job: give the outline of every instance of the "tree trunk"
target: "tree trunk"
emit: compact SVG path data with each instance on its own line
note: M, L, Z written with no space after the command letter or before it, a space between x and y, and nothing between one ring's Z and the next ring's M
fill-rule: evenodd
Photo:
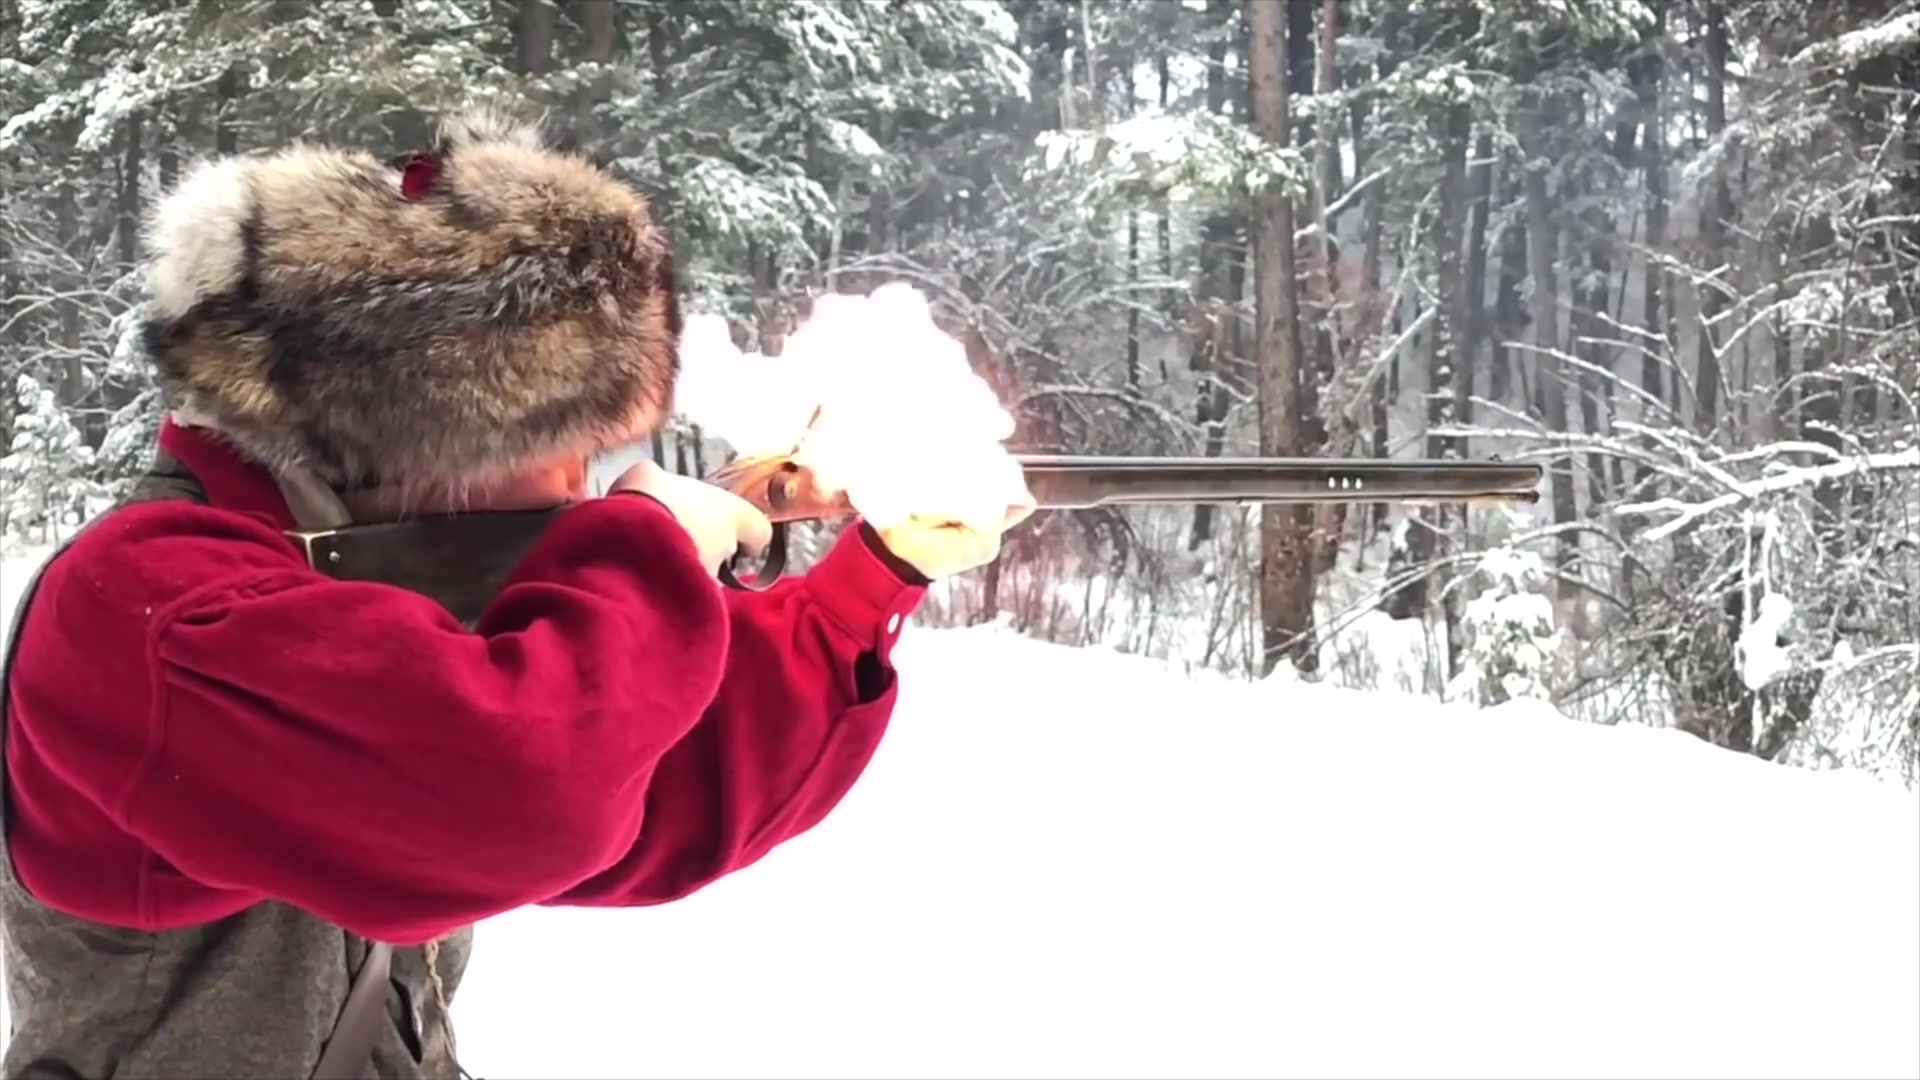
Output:
M1466 159L1471 126L1469 106L1462 103L1446 106L1433 121L1442 156L1442 173L1436 218L1431 229L1438 298L1434 321L1428 327L1427 416L1426 454L1433 458L1458 458L1462 452L1459 438L1433 433L1451 425L1458 419L1460 388L1468 360L1461 352L1467 319L1467 286L1461 267L1462 218L1465 209ZM1417 568L1447 554L1451 514L1447 506L1422 507L1409 535L1409 561ZM1463 657L1459 590L1445 590L1443 614L1448 644L1449 675L1456 674Z
M1845 389L1843 370L1834 370L1844 361L1844 334L1821 326L1806 326L1799 329L1802 389L1798 401L1801 440L1825 446L1837 457L1844 453L1842 403ZM1795 262L1801 268L1830 265L1837 260L1837 236L1832 218L1815 211L1801 228ZM1817 526L1829 556L1837 560L1846 558L1838 545L1843 542L1841 484L1830 479L1815 484L1813 489Z
M1325 322L1329 307L1323 300L1321 241L1311 246L1305 285L1296 280L1294 288L1305 293L1306 302L1301 304L1297 293L1298 341L1304 346L1300 412L1302 453L1323 452L1329 436L1321 412L1320 399L1330 381L1333 347ZM1309 99L1316 91L1314 0L1282 0L1286 7L1285 43L1289 99ZM1290 139L1303 151L1322 144L1308 115L1293 118L1289 107ZM1319 211L1329 199L1316 178L1309 210L1316 224L1322 220ZM1319 171L1316 153L1315 168Z
M581 88L576 104L577 135L584 144L597 144L605 138L603 110L612 96L612 68L619 50L620 36L614 0L573 0L572 11L585 36L582 60L595 65L597 69Z
M1322 0L1316 48L1315 93L1324 98L1337 94L1342 84L1338 46L1342 17L1342 0ZM1344 188L1338 144L1339 123L1329 121L1325 135L1317 145L1321 147L1316 165L1317 179L1320 184L1323 201L1332 198ZM1337 218L1329 224L1337 226ZM1332 243L1330 232L1328 243Z
M239 98L242 92L242 69L236 61L228 65L216 81L215 155L221 158L237 154L239 150L238 129L236 119Z
M170 193L178 182L180 162L178 144L181 134L177 124L170 124L163 136L158 155L158 181L160 194Z
M1647 204L1645 245L1648 255L1643 265L1642 298L1642 326L1646 331L1672 343L1663 356L1652 349L1643 350L1640 368L1641 389L1652 402L1664 401L1663 359L1675 356L1676 343L1669 332L1667 273L1654 259L1665 254L1669 213L1665 156L1665 116L1662 100L1665 67L1661 52L1664 43L1667 0L1650 0L1655 20L1642 45L1645 51L1641 64L1634 70L1636 95L1642 114L1642 155ZM1642 463L1636 469L1636 484L1647 484L1653 476L1650 466Z
M56 305L58 328L57 340L62 356L58 397L61 404L71 409L81 406L87 395L87 382L81 347L81 314L77 301L70 296L61 298ZM56 279L68 293L77 293L84 283L79 276L67 268L78 264L75 250L78 245L80 227L78 198L73 181L65 173L72 167L67 161L57 161L55 167L62 176L54 191L56 240L64 257Z
M25 339L24 327L14 323L14 306L25 276L16 264L7 223L0 223L0 354L4 354L10 344ZM10 154L0 152L0 204L11 204L15 196L16 183ZM0 446L11 446L10 418L13 412L11 404L0 411L0 435L5 437ZM0 386L1 399L11 403L13 388L10 382ZM0 373L12 375L11 369Z
M1388 339L1385 303L1381 293L1383 224L1383 212L1389 181L1383 178L1370 187L1363 197L1361 295L1357 307L1354 336L1359 362L1371 364L1374 354ZM1378 458L1386 455L1388 419L1385 376L1383 372L1371 380L1367 387L1371 453ZM1352 106L1355 176L1366 176L1369 158L1368 111L1363 101ZM1370 504L1368 529L1376 531L1386 527L1387 503Z
M11 343L26 341L25 327L13 322L15 299L19 294L25 274L16 263L7 223L0 223L0 353ZM21 21L19 5L10 0L0 4L0 56L18 56ZM0 151L0 205L11 205L20 183L16 175L17 150ZM7 403L0 411L0 448L11 448L14 387L10 379L0 387L0 400ZM1 373L11 377L11 369Z
M1289 138L1295 146L1304 150L1313 143L1316 134L1315 127L1307 115L1293 116L1291 101L1309 98L1315 91L1315 0L1279 0L1285 7L1284 41L1287 87L1289 99Z
M1390 314L1383 293L1383 217L1394 187L1390 177L1384 177L1369 188L1365 198L1364 220L1365 240L1363 280L1367 295L1361 325L1369 332L1358 335L1358 340L1396 341L1400 327L1396 312ZM1387 456L1389 443L1389 407L1397 390L1398 349L1389 361L1390 371L1372 380L1369 391L1369 420L1371 428L1371 453L1378 458ZM1379 31L1383 49L1377 65L1380 79L1389 78L1398 67L1398 48L1404 9L1400 4L1388 4L1381 16ZM1355 176L1366 175L1361 154L1372 143L1367 102L1363 99L1354 105ZM1389 528L1390 504L1373 503L1373 531L1385 531Z
M1162 193L1158 198L1159 208L1157 228L1157 238L1161 278L1170 280L1173 275L1172 218L1170 197ZM1169 57L1164 48L1156 58L1157 99L1159 108L1164 112L1169 106L1171 82ZM1159 374L1163 382L1169 377L1163 358ZM1169 308L1167 312L1171 315L1177 313L1177 308ZM1172 290L1168 290L1169 299L1173 296Z
M1340 347L1338 317L1339 312L1337 221L1328 208L1341 190L1339 123L1329 120L1315 138L1315 217L1318 228L1311 251L1312 338L1313 352L1302 407L1306 414L1305 451L1333 456L1352 454L1357 436L1347 401L1328 402L1323 399L1335 392ZM1341 0L1321 0L1314 93L1323 100L1330 100L1339 88L1337 40ZM1311 572L1314 581L1330 570L1337 559L1346 521L1346 504L1328 503L1313 508L1314 554Z
M1568 432L1566 397L1568 391L1564 368L1556 354L1561 345L1557 307L1558 289L1555 261L1557 241L1545 172L1548 152L1544 130L1545 94L1528 78L1523 100L1515 115L1516 134L1525 163L1522 184L1524 195L1529 268L1532 284L1529 305L1531 310L1533 355L1538 365L1536 394L1547 428L1553 432ZM1561 571L1557 591L1563 601L1572 602L1576 591L1570 577L1578 560L1578 539L1567 527L1577 518L1572 459L1564 453L1555 457L1549 469L1554 524L1563 528L1558 537L1556 561Z
M127 116L122 129L122 157L116 203L117 221L117 256L122 267L130 269L138 264L142 200L141 181L144 159L144 110L134 109Z
M1720 407L1719 392L1724 378L1716 346L1721 336L1711 325L1725 309L1725 299L1716 287L1707 286L1700 289L1700 321L1695 382L1695 426L1704 434L1718 425ZM1706 24L1707 134L1710 141L1722 137L1726 123L1725 89L1728 43L1722 0L1706 0L1704 13ZM1724 156L1714 167L1709 180L1710 192L1701 211L1701 245L1707 270L1717 274L1728 261L1727 230L1733 213Z
M1290 194L1267 189L1255 197L1253 236L1261 453L1272 455L1295 454L1300 447L1300 379L1292 256L1293 208ZM1260 530L1260 606L1262 625L1261 674L1269 674L1285 653L1303 670L1311 669L1310 516L1294 506L1262 506ZM1267 142L1286 146L1289 138L1289 103L1283 59L1283 8L1272 0L1247 0L1248 62L1253 128Z
M1455 406L1458 422L1464 425L1473 422L1472 397L1486 337L1485 285L1487 274L1487 241L1492 198L1494 153L1491 132L1483 130L1475 142L1473 153L1474 161L1468 173L1469 221L1461 295L1460 326L1461 342L1455 374ZM1463 437L1459 444L1459 451L1463 457L1471 455L1471 442Z
M553 46L559 8L555 0L523 0L513 23L513 36L518 70L522 75L537 76L549 73L553 67Z
M146 109L134 109L127 116L122 128L121 160L116 195L116 256L123 273L131 273L137 268L141 254L141 230L143 207L142 182L145 164ZM103 363L98 409L82 415L79 427L87 445L97 448L103 444L108 433L110 415L134 402L138 387L111 378L111 368Z
M1227 396L1220 381L1235 336L1239 291L1234 289L1229 267L1232 262L1238 223L1230 213L1213 213L1202 223L1199 273L1198 302L1189 322L1195 334L1189 364L1195 377L1195 422L1204 434L1203 454L1216 457L1223 449ZM1205 84L1208 111L1219 117L1229 114L1228 41L1222 36L1209 45ZM1213 536L1214 505L1195 505L1188 550L1196 550ZM1227 24L1236 12L1232 0L1215 0L1209 11Z
M671 59L667 10L658 6L649 6L645 12L646 43L650 82L656 107L664 108L668 82L668 69ZM668 153L663 138L655 140L655 182L663 196L671 196L668 186ZM650 450L656 466L666 468L666 455L664 425L655 425L650 437ZM676 471L685 475L688 471L685 445L688 440L684 434L676 434L675 443ZM697 445L700 439L699 427L693 425L690 438Z
M1613 222L1603 207L1590 207L1581 224L1588 266L1587 283L1576 295L1573 322L1580 340L1571 351L1590 367L1581 367L1574 382L1578 389L1582 428L1590 438L1604 437L1608 431L1601 409L1601 379L1592 369L1607 367L1609 353L1594 341L1607 334L1601 315L1607 311L1612 270L1609 249L1612 239ZM1594 512L1606 503L1606 457L1595 449L1585 455L1589 512ZM1588 197L1598 199L1597 183L1591 169L1584 169L1579 182Z
M1138 286L1140 279L1140 226L1138 209L1130 204L1127 210L1127 279L1129 287L1125 355L1126 384L1129 390L1138 393L1141 383L1140 356L1140 319ZM1130 116L1138 109L1133 63L1122 66L1126 110Z
M1520 294L1529 274L1527 258L1527 231L1524 217L1515 217L1503 228L1493 317L1494 335L1488 386L1490 400L1507 404L1512 390L1514 371L1522 354L1509 343L1521 340L1527 331L1527 317ZM1503 200L1509 203L1524 198L1524 184L1517 176L1509 175L1503 183Z

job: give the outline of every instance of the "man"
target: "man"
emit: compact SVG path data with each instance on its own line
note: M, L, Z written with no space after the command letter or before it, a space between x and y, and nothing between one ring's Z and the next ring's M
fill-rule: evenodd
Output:
M584 497L587 459L650 432L670 408L679 326L668 247L641 198L586 162L548 150L533 131L482 118L448 124L436 149L392 166L361 152L308 146L200 166L157 209L150 237L148 348L174 403L154 470L133 500L97 521L45 567L12 638L4 700L7 858L0 865L12 1034L4 1060L7 1077L449 1077L459 1072L448 1011L477 921L526 905L644 906L681 899L821 822L861 774L886 727L898 687L889 652L929 581L995 558L1000 536L927 519L849 530L811 572L761 593L723 591L715 574L726 558L766 544L768 521L733 494L643 464L602 498ZM505 550L448 527L421 546L369 524L477 509Z

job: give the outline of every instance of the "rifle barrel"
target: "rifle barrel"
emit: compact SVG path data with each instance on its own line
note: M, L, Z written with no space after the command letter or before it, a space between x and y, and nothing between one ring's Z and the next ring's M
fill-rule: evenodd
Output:
M1017 454L1029 488L1042 509L1077 509L1109 505L1230 503L1535 503L1543 470L1536 465L1486 461L1319 458L1086 456Z

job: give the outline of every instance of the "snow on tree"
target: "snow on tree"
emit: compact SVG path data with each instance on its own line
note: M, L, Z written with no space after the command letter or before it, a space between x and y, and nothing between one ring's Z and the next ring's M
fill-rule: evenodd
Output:
M1506 458L1547 466L1540 506L1516 517L1434 508L1316 513L1306 578L1314 590L1313 655L1421 639L1432 695L1462 684L1478 640L1533 640L1493 615L1517 579L1488 573L1479 553L1503 549L1542 558L1522 592L1551 596L1559 673L1536 684L1564 710L1595 721L1677 724L1724 747L1782 762L1920 778L1920 470L1912 469L1920 378L1920 27L1910 0L1590 0L1330 0L1285 5L1282 56L1291 128L1283 143L1254 139L1245 0L770 0L744 5L652 0L357 0L335 4L22 0L0 4L0 387L32 374L93 452L87 478L116 494L145 463L163 404L126 331L140 301L138 224L145 205L195 158L324 137L395 154L421 145L427 112L482 102L535 116L653 197L672 233L688 311L725 314L738 344L775 357L815 294L912 282L1017 418L1020 450L1233 455L1259 447L1263 341L1255 339L1254 193L1288 201L1303 453ZM998 563L946 585L928 619L992 621L1053 641L1111 646L1246 675L1262 663L1252 515L1202 505L1040 514L1015 533ZM678 422L636 450L683 472L709 472L725 449ZM1783 666L1758 679L1768 618L1790 599ZM0 401L0 448L39 415Z
M1488 588L1465 604L1464 615L1469 644L1459 672L1449 687L1449 697L1488 707L1523 697L1551 701L1551 667L1559 642L1553 606L1543 589L1550 581L1543 559L1537 552L1502 545L1478 557L1475 569Z
M0 521L6 537L27 543L45 545L58 542L80 525L91 510L90 500L98 490L89 478L94 454L58 401L55 391L24 373L17 378L14 389L13 435L8 453L0 459Z
M107 495L116 498L126 495L152 459L165 407L158 385L151 379L150 360L141 346L138 319L139 307L126 312L110 326L113 346L105 364L110 378L130 390L130 397L109 413L95 459Z

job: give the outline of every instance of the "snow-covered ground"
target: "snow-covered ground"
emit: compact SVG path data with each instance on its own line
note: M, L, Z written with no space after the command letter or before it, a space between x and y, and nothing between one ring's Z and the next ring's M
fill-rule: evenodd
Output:
M459 1003L463 1052L479 1075L744 1077L1920 1076L1920 801L1852 775L1793 771L1711 748L1678 732L1575 724L1538 705L1472 712L1409 696L1189 678L1147 661L971 630L912 632L900 648L904 695L890 740L838 815L760 865L676 906L637 912L524 911L481 928L478 959Z
M914 630L900 645L903 691L893 730L866 777L835 816L759 865L677 905L637 911L530 910L487 923L457 1005L463 1059L481 1077L1331 1077L1920 1077L1920 797L1853 774L1794 770L1721 751L1672 731L1576 724L1535 703L1477 712L1407 695L1190 676L1149 660L1034 643L996 630ZM8 608L26 567L12 561L0 576Z

